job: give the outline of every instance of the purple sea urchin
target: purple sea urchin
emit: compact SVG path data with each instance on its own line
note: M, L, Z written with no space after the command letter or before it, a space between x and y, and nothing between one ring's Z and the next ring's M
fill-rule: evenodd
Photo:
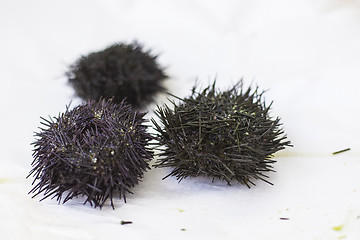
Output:
M150 168L148 164L153 154L146 144L153 138L146 132L147 126L143 124L145 114L132 110L130 106L123 101L119 105L109 100L102 99L96 102L89 101L71 110L67 109L57 117L47 120L42 117L45 128L40 128L41 131L34 135L38 138L33 143L34 147L32 169L29 174L34 176L33 186L37 180L38 182L30 192L36 195L43 193L44 199L51 196L64 203L77 196L86 196L84 204L88 202L92 206L101 208L107 199L110 198L112 207L114 208L113 199L115 193L126 201L125 195L143 177L143 172Z
M156 93L164 90L162 86L162 81L167 77L159 66L156 61L157 56L151 55L150 51L144 51L142 45L136 42L130 44L123 44L121 43L115 44L101 51L92 53L77 60L77 62L71 66L67 74L69 82L74 88L78 96L87 100L98 100L102 98L108 99L113 98L114 102L119 103L125 98L128 103L137 108L141 107L151 101Z
M270 106L266 106L262 99L263 93L259 93L257 88L253 91L249 88L243 92L241 81L228 91L221 92L215 89L215 83L199 92L194 87L191 96L181 100L179 104L172 102L173 110L166 105L157 109L155 114L160 118L161 125L152 119L155 126L160 158L156 162L155 167L170 167L174 168L164 179L170 176L176 176L179 181L188 177L205 176L226 181L229 185L233 179L248 186L256 184L251 179L260 179L268 183L266 172L272 171L272 163L276 162L271 158L274 153L290 145L283 133L279 118L273 119L268 114Z

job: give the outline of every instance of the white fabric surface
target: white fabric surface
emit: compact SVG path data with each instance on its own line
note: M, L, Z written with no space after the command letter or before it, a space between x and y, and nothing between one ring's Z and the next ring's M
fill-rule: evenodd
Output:
M126 0L84 1L22 1L0 1L0 78L2 85L0 89L1 116L0 121L1 144L0 187L0 239L219 239L360 239L360 148L359 144L360 62L360 0L295 0L164 1ZM121 200L115 200L116 211L108 205L101 210L82 204L82 199L76 199L60 206L55 200L38 201L41 197L33 199L26 194L31 188L32 179L24 179L31 169L33 132L39 127L40 116L56 116L73 99L72 107L81 102L67 84L64 72L79 56L101 49L117 41L131 42L136 39L160 55L159 60L170 77L166 84L169 91L181 97L187 97L196 79L204 86L216 77L219 88L226 89L243 77L246 85L257 85L266 92L266 102L274 101L272 115L281 117L287 135L295 146L276 155L275 173L269 176L274 186L258 181L252 189L236 184L232 186L202 178L187 179L178 184L174 178L161 181L169 169L152 169L146 173L142 183L133 189L135 194L129 196L126 204ZM349 152L333 156L331 152L351 147ZM149 107L148 118L153 117L154 104ZM159 105L166 100L166 95L157 97ZM121 220L133 221L131 225L120 225Z

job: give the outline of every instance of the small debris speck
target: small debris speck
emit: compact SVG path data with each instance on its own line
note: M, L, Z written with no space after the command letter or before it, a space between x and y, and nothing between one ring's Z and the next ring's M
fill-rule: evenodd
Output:
M186 231L186 229L184 228L182 228L181 231Z
M289 220L289 218L285 218L284 217L280 218L280 220Z
M350 150L350 148L346 148L346 149L341 150L331 153L334 155L345 152Z
M132 222L130 221L121 221L121 225L132 224Z
M341 225L333 227L333 230L337 231L341 231L344 225Z
M184 212L184 210L182 209L178 209L179 212Z

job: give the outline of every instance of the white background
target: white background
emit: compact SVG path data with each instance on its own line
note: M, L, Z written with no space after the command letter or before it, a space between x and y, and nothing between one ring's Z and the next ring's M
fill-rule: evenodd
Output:
M360 0L289 0L170 1L147 1L143 0L123 1L45 1L1 1L0 6L0 131L1 135L0 180L0 239L7 239L250 239L360 239L360 149L359 145L360 59ZM126 204L121 200L115 201L116 210L112 210L108 203L101 211L82 204L83 199L76 199L59 206L55 200L38 201L41 197L33 199L26 194L31 188L31 179L24 179L31 169L33 133L40 125L40 117L55 116L72 100L73 107L82 101L75 96L64 75L70 65L80 56L102 49L115 42L130 42L137 39L159 56L159 63L164 66L169 77L165 85L171 93L184 97L188 96L196 78L203 87L216 77L220 89L226 89L243 77L245 85L258 85L265 93L266 102L274 101L272 115L281 117L285 131L295 147L278 153L275 158L278 162L274 166L277 172L269 176L274 186L258 181L256 187L249 189L238 184L229 186L221 182L211 183L209 179L199 178L185 180L179 184L174 178L160 179L170 171L166 169L152 169L146 173L142 183L133 189L134 194L129 196ZM331 152L351 147L349 152L333 156ZM153 117L154 104L149 106L147 118ZM166 95L157 97L158 105L166 101ZM133 221L132 225L120 225L121 220ZM334 227L342 228L338 232Z

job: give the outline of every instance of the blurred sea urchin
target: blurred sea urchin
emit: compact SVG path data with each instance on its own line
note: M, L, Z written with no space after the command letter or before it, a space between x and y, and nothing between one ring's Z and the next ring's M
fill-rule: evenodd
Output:
M127 102L136 108L142 107L152 101L155 94L164 90L162 83L166 76L156 60L157 56L152 55L149 51L144 51L143 46L136 42L129 44L117 43L101 51L91 53L78 59L70 68L66 74L69 82L74 88L78 96L86 100L98 100L102 98L108 99L112 98L114 102L119 103L125 98Z

